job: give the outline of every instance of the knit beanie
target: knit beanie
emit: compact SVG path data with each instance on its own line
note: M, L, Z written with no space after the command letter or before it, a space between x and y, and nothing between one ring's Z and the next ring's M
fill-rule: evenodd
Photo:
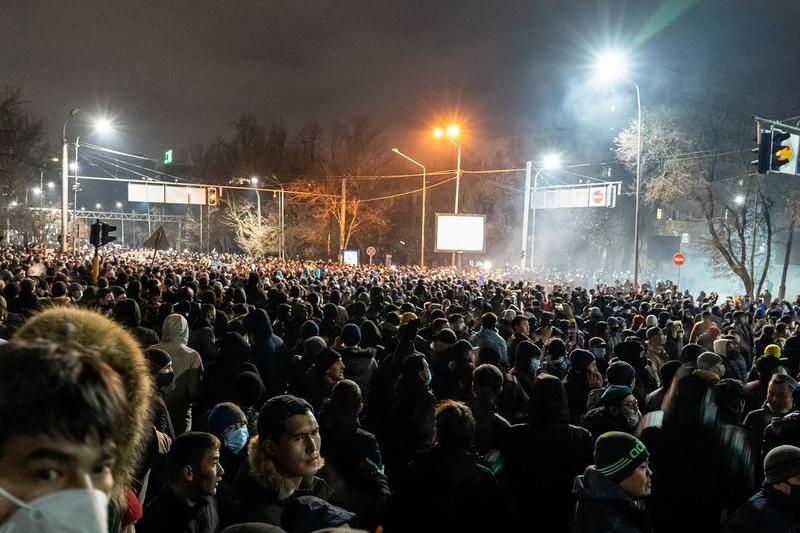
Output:
M629 387L622 385L610 385L601 396L601 403L605 406L616 406L633 393Z
M599 473L616 483L623 481L637 468L648 459L649 455L643 443L635 437L623 432L613 431L602 434L595 443L594 456L595 466Z
M576 349L571 352L569 357L572 369L576 372L581 373L585 371L591 363L595 361L594 355L589 351L582 349Z
M610 364L606 372L606 377L608 381L609 385L621 385L630 386L633 382L636 376L635 370L629 363L619 360Z
M150 347L143 352L147 361L150 372L153 376L157 374L172 361L169 353L159 348L154 347Z
M313 320L308 320L302 324L301 330L301 334L303 339L307 339L311 337L318 336L320 332L318 325Z
M345 345L350 346L357 346L361 341L361 332L359 327L355 324L350 323L345 325L342 329L340 336L341 340Z
M765 478L768 483L779 483L796 476L800 474L800 448L790 445L781 445L771 450L766 456L764 460L764 468Z
M246 417L240 407L230 402L225 402L216 405L209 414L208 425L210 432L216 435L222 435L226 428L239 423L246 422Z

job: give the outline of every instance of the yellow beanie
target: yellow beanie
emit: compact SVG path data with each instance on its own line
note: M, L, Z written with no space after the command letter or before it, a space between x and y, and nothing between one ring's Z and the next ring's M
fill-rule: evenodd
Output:
M765 348L764 355L767 356L771 356L777 358L781 358L781 347L776 344L770 344Z

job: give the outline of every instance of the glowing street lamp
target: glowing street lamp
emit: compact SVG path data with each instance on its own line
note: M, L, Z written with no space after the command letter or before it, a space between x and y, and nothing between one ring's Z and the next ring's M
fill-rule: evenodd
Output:
M743 205L745 201L745 199L744 195L740 194L735 196L734 201L737 205Z
M101 203L96 203L95 206L96 209L98 210L102 208L102 207Z
M459 210L460 179L461 177L461 146L457 141L462 129L457 124L451 123L444 128L440 127L434 128L433 133L434 138L440 139L445 138L457 148L456 191L455 189L454 214L458 214ZM456 266L456 252L452 253L452 266Z
M96 132L103 134L107 134L112 132L114 127L112 120L107 117L98 117L94 122L94 128Z
M47 183L47 188L51 190L53 189L55 185L54 182L51 181Z
M640 224L639 217L641 170L641 142L642 120L640 88L636 82L628 76L628 58L620 51L609 51L596 57L594 67L596 80L606 83L611 83L622 80L627 80L635 88L637 107L637 139L636 172L635 203L634 242L634 286L638 288L639 272L639 257L640 241L639 228Z

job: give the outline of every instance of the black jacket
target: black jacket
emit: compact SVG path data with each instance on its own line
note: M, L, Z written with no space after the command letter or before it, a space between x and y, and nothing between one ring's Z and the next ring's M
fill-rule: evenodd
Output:
M595 441L604 433L611 431L618 431L632 434L637 426L628 426L623 419L621 420L613 416L606 406L600 406L589 411L582 417L580 425L589 431Z
M632 500L618 485L601 474L593 466L589 466L583 475L578 476L575 480L573 492L577 500L573 528L573 533L647 533L651 531L647 525L647 514L644 505Z
M376 352L374 349L355 347L348 347L339 350L345 367L344 372L345 378L356 382L361 390L364 403L368 403L370 387L378 368L378 365L374 357Z
M136 533L216 533L220 525L216 502L213 497L205 497L198 501L194 507L188 507L185 501L175 495L168 486L154 499L149 502L145 507L142 519L136 523Z
M765 484L762 489L758 492L736 511L727 523L723 531L727 533L800 533L800 515L792 506L789 497L769 485Z

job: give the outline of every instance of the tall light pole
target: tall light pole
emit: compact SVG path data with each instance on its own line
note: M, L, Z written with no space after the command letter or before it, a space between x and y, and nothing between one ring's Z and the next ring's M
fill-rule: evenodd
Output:
M123 205L121 202L117 201L115 205L120 210L121 222L121 245L124 246L125 244L125 235L124 220L124 216L122 210Z
M69 122L80 110L74 107L69 113L63 125L62 134L62 187L61 210L61 252L65 254L67 250L68 206L68 181L69 163L68 142L66 134L66 129Z
M612 82L623 78L628 80L633 86L635 90L637 107L637 144L636 167L635 202L634 241L634 286L639 287L640 219L639 215L640 205L641 159L641 143L642 119L640 89L636 81L627 76L627 58L619 52L608 52L597 57L595 65L595 72L598 79L604 82Z
M433 136L438 139L446 138L450 143L456 147L457 151L456 186L454 205L454 214L459 214L459 208L460 185L461 173L461 146L456 140L460 135L460 127L455 124L450 124L445 128L438 127L433 130ZM452 266L456 266L456 257L457 253L453 251L451 260Z
M426 191L427 187L426 180L426 167L422 164L407 155L403 153L397 148L392 148L393 152L401 157L422 168L422 174L421 223L420 257L420 268L424 268L425 233L426 213Z
M257 188L258 182L258 178L254 176L250 177L250 182L253 188L256 195L257 203L257 223L260 231L262 226L261 215L261 205L260 192Z
M263 176L280 187L279 210L280 239L279 248L279 257L284 260L285 256L285 227L284 222L285 190L283 184L274 176Z
M533 184L532 189L530 184L532 163L528 162L526 169L525 204L523 218L522 246L523 252L527 249L528 211L530 211L531 222L530 245L530 252L528 253L523 253L521 264L524 270L526 257L527 255L530 270L534 268L535 245L536 208L535 197L538 185L538 179L540 174L546 170L552 170L560 166L560 156L557 154L548 154L543 159L539 167L533 175Z

